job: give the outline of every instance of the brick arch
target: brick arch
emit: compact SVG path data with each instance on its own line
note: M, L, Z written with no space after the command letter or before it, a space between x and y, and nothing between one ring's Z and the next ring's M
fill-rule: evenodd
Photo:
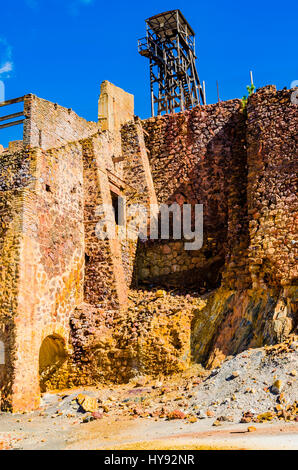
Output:
M72 349L69 343L69 329L68 329L60 323L58 322L54 322L47 324L42 330L39 342L39 347L40 347L45 338L49 336L57 336L62 338L64 342L66 351L68 354L72 354Z
M57 379L61 373L68 358L71 352L68 340L69 333L63 325L55 323L51 323L44 328L42 332L39 350L39 370L38 368L40 391L44 392L50 388L52 388L52 381Z

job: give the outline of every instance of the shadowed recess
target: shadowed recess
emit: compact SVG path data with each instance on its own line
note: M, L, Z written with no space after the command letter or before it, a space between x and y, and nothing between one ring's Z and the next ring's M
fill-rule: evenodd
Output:
M46 336L41 345L39 356L39 365L40 383L41 391L45 392L46 388L46 384L51 378L61 367L67 359L67 354L65 348L65 344L63 339L57 335Z

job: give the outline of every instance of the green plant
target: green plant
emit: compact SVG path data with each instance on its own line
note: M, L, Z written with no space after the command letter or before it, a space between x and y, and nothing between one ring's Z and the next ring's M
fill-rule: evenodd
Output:
M249 85L251 86L247 85L247 88L246 86L249 96L251 96L254 92L255 88L256 88L254 84Z
M242 105L243 110L245 110L247 105L249 95L250 96L251 96L256 88L254 84L251 84L246 86L248 93L248 98L245 94L241 99Z

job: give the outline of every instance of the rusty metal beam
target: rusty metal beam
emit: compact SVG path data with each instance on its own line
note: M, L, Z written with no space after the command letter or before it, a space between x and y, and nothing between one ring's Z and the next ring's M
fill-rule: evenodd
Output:
M25 101L24 100L24 96L16 98L13 99L0 102L0 107L17 103Z
M24 116L24 115L23 111L16 113L7 115L5 116L0 117L0 122L3 121L4 121L18 117L23 116Z
M21 120L8 123L7 123L0 125L0 129L11 127L17 125L23 124L23 123L26 119L26 118L22 120Z

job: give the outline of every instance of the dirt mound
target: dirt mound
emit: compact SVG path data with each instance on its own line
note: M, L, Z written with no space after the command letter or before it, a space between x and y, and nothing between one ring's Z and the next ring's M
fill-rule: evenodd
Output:
M279 417L288 420L296 420L297 413L298 391L297 383L298 367L298 339L292 336L288 341L278 345L246 351L231 358L226 359L220 368L214 369L208 378L199 385L190 404L189 411L196 411L199 418L209 417L220 418L218 422L227 420L233 421L245 418L243 422L270 420ZM268 413L262 418L256 418L263 413Z

